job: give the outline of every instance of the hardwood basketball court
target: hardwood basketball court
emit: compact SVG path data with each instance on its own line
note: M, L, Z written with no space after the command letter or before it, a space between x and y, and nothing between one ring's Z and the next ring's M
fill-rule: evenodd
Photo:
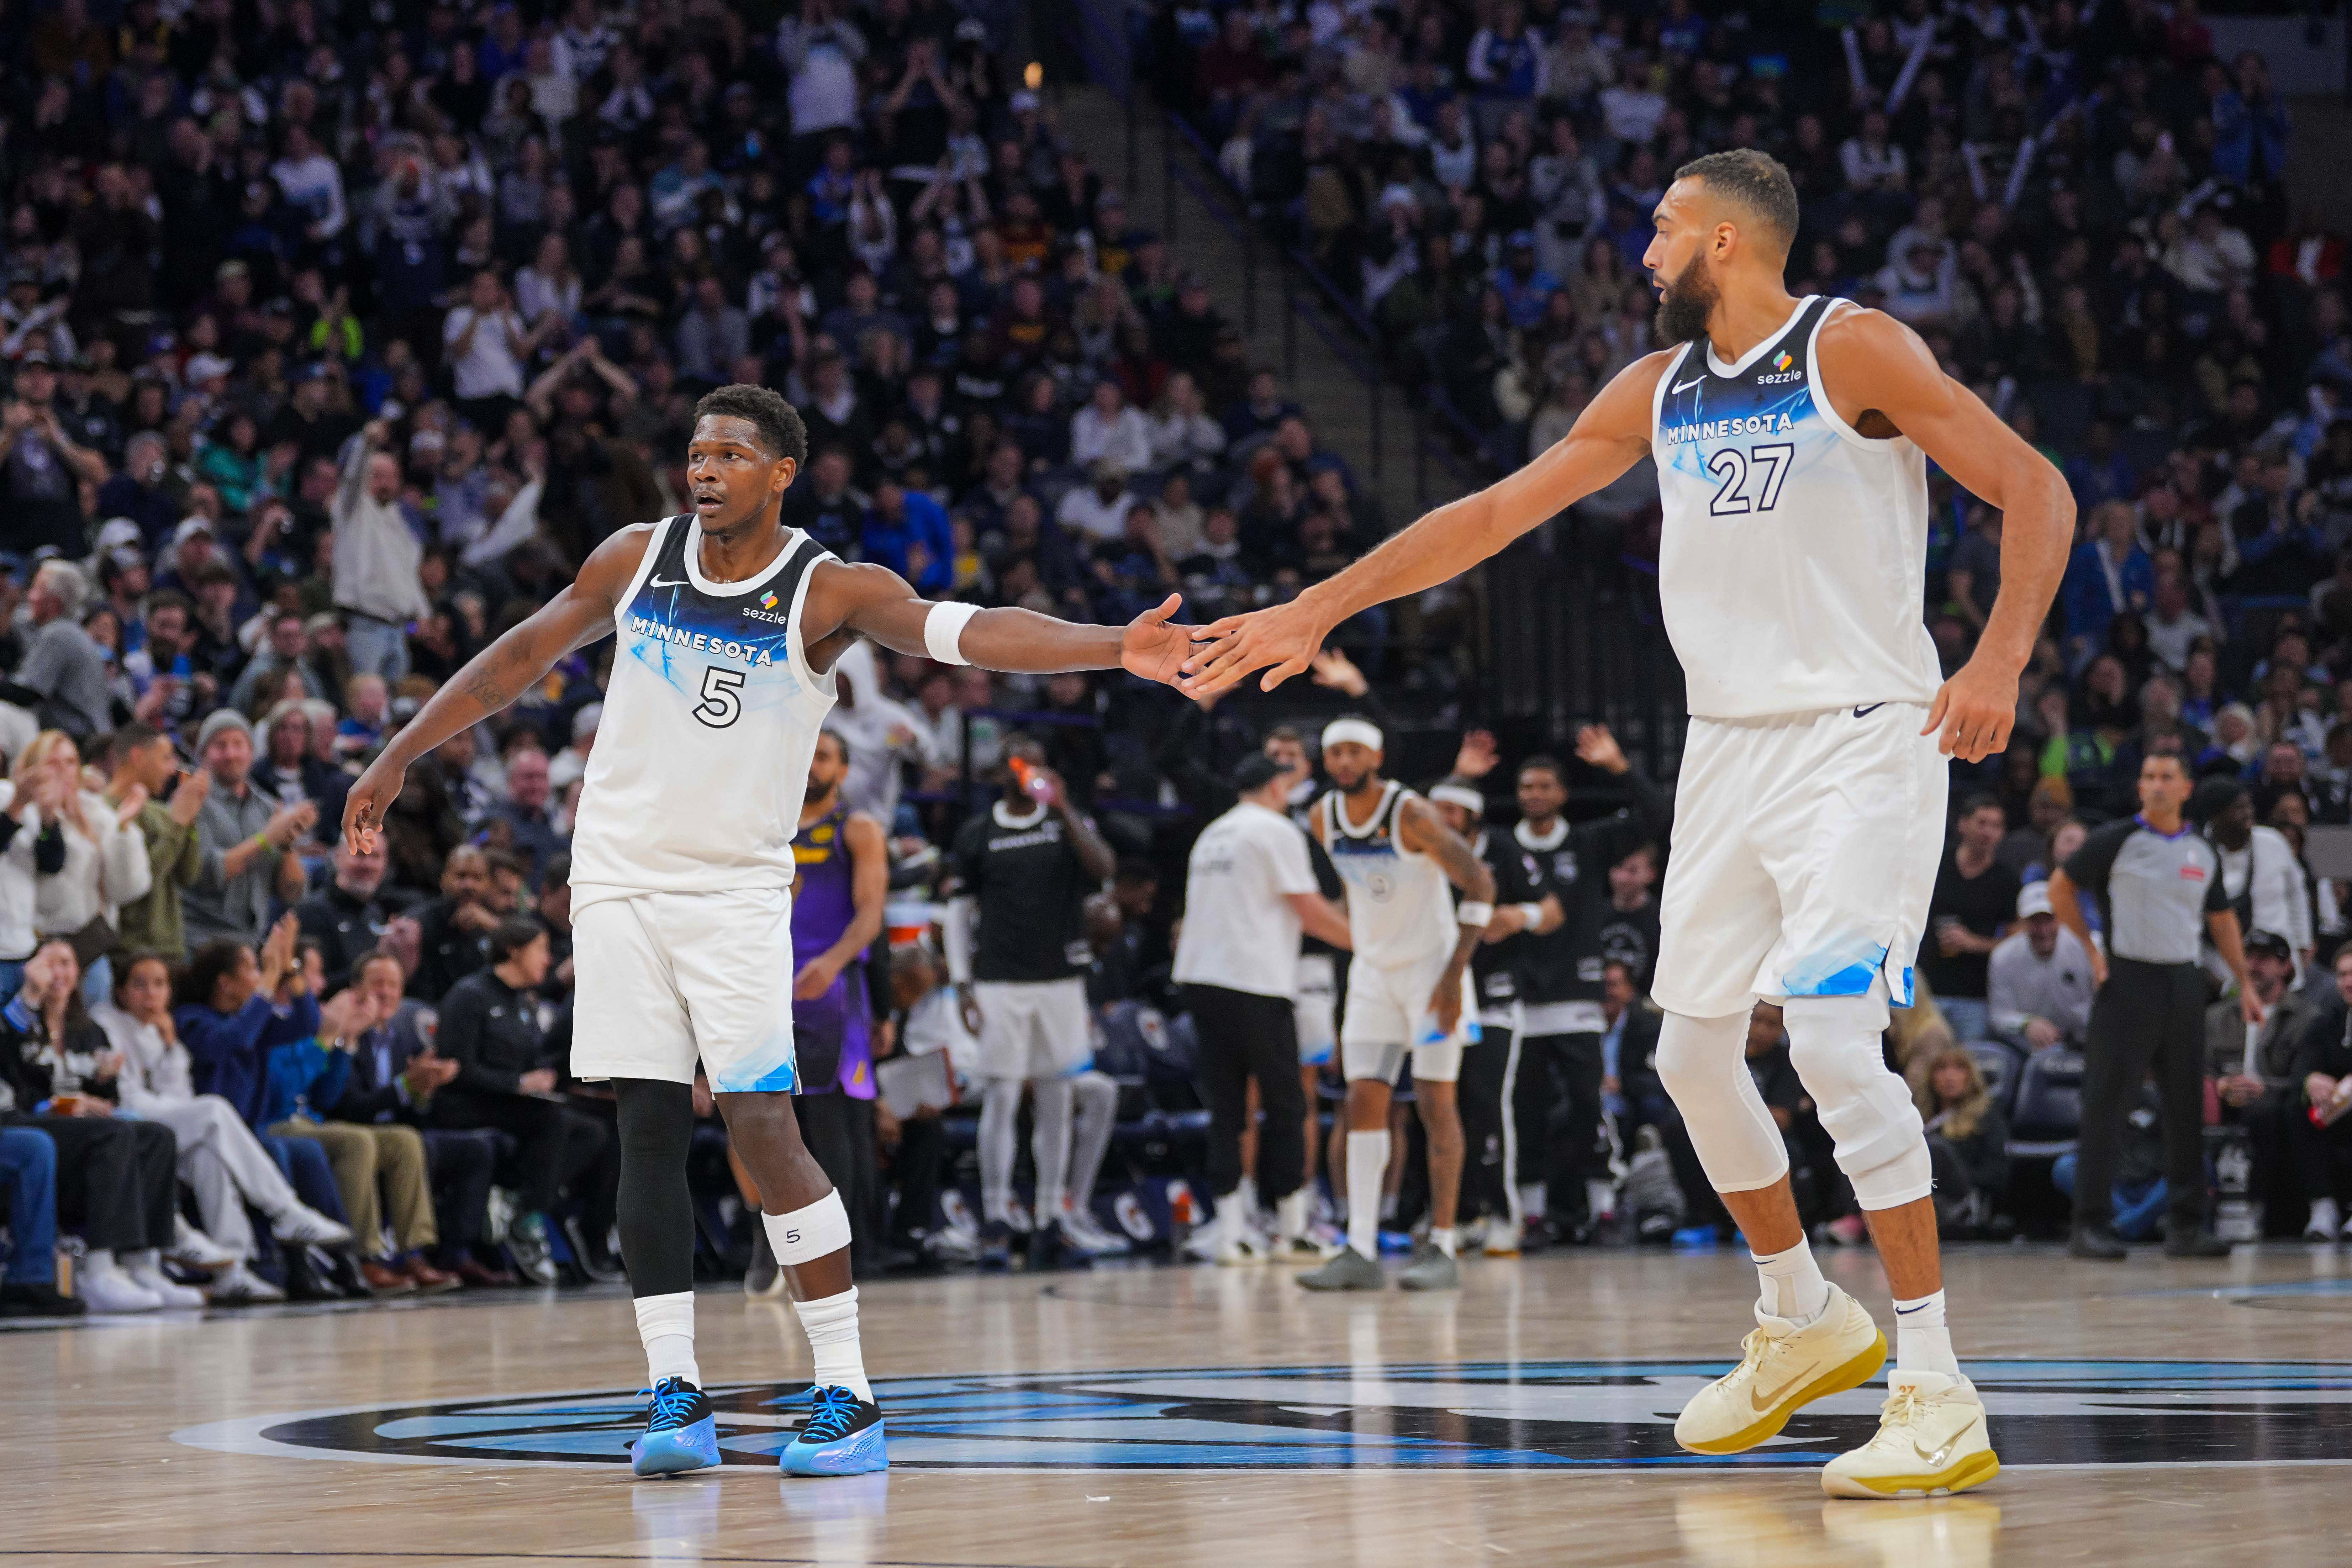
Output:
M0 1559L81 1564L647 1562L1086 1568L1167 1564L1693 1563L1739 1567L2096 1563L2324 1563L2352 1558L2352 1254L2276 1244L2215 1263L2083 1264L2044 1247L1959 1248L1946 1258L1957 1346L1985 1393L2005 1473L1975 1494L1901 1503L1829 1502L1818 1489L1819 1458L1868 1435L1882 1387L1817 1405L1768 1448L1730 1462L1680 1454L1670 1424L1688 1389L1735 1358L1755 1277L1740 1254L1609 1250L1467 1263L1459 1296L1309 1297L1283 1271L1124 1267L1064 1276L885 1280L862 1287L866 1357L891 1424L892 1472L842 1480L781 1480L770 1456L797 1420L808 1351L789 1309L712 1289L699 1299L699 1352L730 1462L715 1475L639 1482L619 1463L644 1367L623 1293L504 1293L371 1307L104 1321L0 1332L0 1379L16 1445L0 1495ZM1887 1318L1884 1283L1867 1253L1833 1253L1827 1270Z

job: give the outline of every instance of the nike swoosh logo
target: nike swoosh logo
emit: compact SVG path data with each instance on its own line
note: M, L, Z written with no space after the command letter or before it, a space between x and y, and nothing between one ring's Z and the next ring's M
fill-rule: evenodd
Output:
M1947 1443L1931 1453L1920 1447L1915 1438L1911 1445L1916 1457L1932 1471L1939 1471L1945 1467L1957 1445L1957 1439Z
M688 580L684 579L666 580L656 577L651 579L649 585L656 588L663 587L688 585Z
M1803 1376L1802 1371L1787 1380L1777 1389L1768 1394L1759 1390L1751 1390L1751 1406L1754 1413L1761 1414L1775 1407Z
M1858 706L1853 709L1853 716L1857 718L1863 718L1886 705L1884 701L1865 707Z
M1677 395L1683 392L1698 385L1706 379L1705 375L1685 383L1673 386L1671 390L1671 395Z

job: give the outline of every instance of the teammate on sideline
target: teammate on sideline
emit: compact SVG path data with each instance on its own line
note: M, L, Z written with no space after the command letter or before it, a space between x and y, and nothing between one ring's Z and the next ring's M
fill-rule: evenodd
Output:
M1547 933L1559 927L1564 916L1557 896L1544 889L1535 863L1508 833L1484 825L1485 799L1475 779L1457 773L1444 779L1426 793L1433 809L1488 868L1496 882L1496 915L1470 962L1475 994L1478 1000L1478 1038L1465 1049L1456 1094L1465 1133L1465 1163L1461 1206L1473 1225L1483 1224L1482 1247L1489 1257L1517 1257L1521 1249L1521 1214L1511 1177L1517 1166L1517 1131L1512 1111L1520 1061L1518 958L1533 934Z
M806 458L806 432L796 411L771 389L735 384L703 397L685 463L693 514L625 528L595 549L572 584L463 668L397 732L349 794L343 829L355 851L369 851L412 763L453 734L503 709L571 651L617 633L620 643L577 817L572 878L578 982L572 1072L614 1082L623 1153L618 1222L652 1384L647 1435L632 1447L637 1474L670 1473L719 1463L716 1432L694 1354L692 1207L685 1175L698 1056L762 1203L762 1221L814 1356L811 1415L779 1457L787 1474L851 1474L887 1467L884 1426L862 1363L845 1205L803 1143L789 1093L798 1085L792 1026L791 848L836 660L862 635L898 652L1024 672L1112 668L1171 680L1187 645L1172 596L1124 628L1071 625L1019 609L929 604L885 567L843 563L779 520L782 498Z
M1453 1289L1459 1285L1454 1229L1465 1145L1455 1091L1464 1049L1478 1030L1467 964L1493 916L1493 875L1421 795L1381 776L1385 737L1361 717L1343 717L1326 727L1321 742L1324 767L1335 784L1313 814L1311 830L1344 881L1351 951L1340 1042L1346 1097L1348 1240L1323 1267L1298 1278L1302 1287L1318 1290L1379 1289L1386 1283L1376 1260L1382 1181L1391 1156L1389 1113L1393 1080L1410 1056L1418 1110L1427 1135L1431 1229L1399 1280L1408 1289ZM1454 886L1465 893L1457 910L1450 891Z
M974 1005L984 1099L978 1139L983 1200L982 1267L999 1269L1010 1264L1019 1109L1025 1086L1033 1100L1032 1151L1036 1178L1027 1257L1031 1268L1088 1265L1091 1256L1064 1231L1064 1194L1070 1174L1076 1082L1091 1060L1092 1037L1085 986L1091 954L1085 927L1085 900L1112 877L1117 856L1091 820L1076 807L1039 742L1023 734L1006 743L1001 801L964 823L950 849L951 893L945 931L949 975Z
M1880 1053L1890 998L1906 1004L1942 841L1947 754L1974 763L2006 747L2019 682L2066 562L2074 510L2063 476L1938 365L1917 335L1891 317L1836 300L1791 298L1781 281L1799 214L1788 171L1764 153L1741 149L1687 163L1657 206L1646 265L1663 293L1658 333L1675 345L1629 365L1586 408L1570 435L1512 476L1437 510L1287 605L1223 620L1199 633L1183 689L1206 696L1266 667L1265 689L1304 669L1332 627L1365 607L1444 583L1652 455L1664 509L1659 570L1663 614L1686 677L1690 709L1654 998L1666 1012L1655 1064L1708 1174L1756 1252L1763 1292L1739 1367L1691 1399L1675 1428L1686 1448L1741 1452L1774 1436L1804 1404L1867 1381L1884 1363L1884 1341L1869 1313L1824 1280L1810 1254L1790 1194L1784 1148L1742 1061L1748 1015L1757 995L1784 998L1794 1060L1869 1221L1897 1302L1897 1363L1876 1436L1825 1468L1825 1490L1863 1497L1975 1487L1999 1472L1978 1394L1955 1361L1945 1321L1928 1153L1916 1110ZM2000 594L1971 659L1943 683L1923 616L1927 456L2004 517Z

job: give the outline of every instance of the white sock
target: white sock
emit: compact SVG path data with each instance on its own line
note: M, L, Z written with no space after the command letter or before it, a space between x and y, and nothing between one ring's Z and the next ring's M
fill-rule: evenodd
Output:
M1750 1254L1759 1272L1760 1292L1757 1310L1804 1327L1818 1318L1827 1304L1829 1289L1807 1242L1802 1236L1793 1247L1771 1255Z
M634 1299L634 1306L640 1334L648 1360L648 1386L657 1385L664 1378L679 1377L699 1388L701 1384L695 1351L694 1294L689 1290Z
M1285 1240L1302 1238L1307 1235L1312 1215L1312 1190L1307 1186L1302 1186L1276 1202L1278 1235Z
M1530 1220L1540 1219L1546 1216L1547 1191L1546 1183L1521 1184L1518 1188L1521 1215Z
M1940 1289L1924 1298L1895 1300L1897 1331L1897 1370L1903 1372L1933 1372L1958 1378L1960 1374L1945 1321L1945 1292Z
M1220 1244L1245 1234L1251 1212L1245 1205L1244 1189L1237 1188L1233 1192L1219 1195L1215 1201L1215 1212L1212 1220Z
M1255 1215L1259 1206L1257 1188L1254 1177L1243 1176L1237 1190L1237 1195L1246 1213Z
M147 1248L127 1254L121 1259L127 1270L134 1276L147 1272L160 1272L160 1251L156 1248Z
M2340 1229L2340 1216L2337 1204L2332 1196L2323 1195L2311 1200L2309 1215L2305 1231L2321 1230L2332 1233Z
M857 1289L855 1286L838 1295L814 1300L795 1302L795 1310L809 1339L814 1357L813 1383L818 1387L837 1386L846 1388L862 1401L871 1402L874 1394L863 1366L857 1317Z
M1457 1238L1456 1228L1452 1226L1439 1227L1433 1226L1428 1233L1428 1239L1448 1258L1456 1257Z
M1349 1131L1346 1142L1349 1221L1348 1244L1368 1259L1377 1261L1379 1220L1381 1207L1381 1184L1390 1157L1391 1135L1385 1128L1370 1131Z
M89 1248L82 1260L81 1271L86 1274L111 1274L122 1272L121 1261L111 1250L101 1248Z
M1384 1223L1393 1220L1398 1213L1400 1198L1397 1193L1383 1193L1379 1208L1379 1217Z

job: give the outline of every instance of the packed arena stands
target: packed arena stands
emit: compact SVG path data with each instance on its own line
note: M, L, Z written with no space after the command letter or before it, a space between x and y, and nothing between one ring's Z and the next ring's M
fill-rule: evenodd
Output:
M1026 72L1036 21L986 1L339 5L322 0L59 1L6 13L5 300L0 302L0 726L12 781L0 827L0 1182L17 1201L0 1312L69 1311L47 1256L61 1222L79 1298L105 1310L312 1298L614 1279L611 1097L568 1078L569 837L613 646L583 647L511 709L413 770L376 856L337 847L344 794L390 731L619 528L678 511L695 398L739 380L781 389L810 435L783 521L936 596L1116 625L1177 592L1195 622L1295 595L1402 527L1244 341L1210 283L1131 213L1105 155L1065 129L1070 85ZM2286 195L2299 135L2257 54L2223 58L2189 0L1755 9L1449 3L1209 6L1184 0L1137 22L1150 81L1215 148L1218 173L1377 325L1383 360L1475 462L1507 468L1560 437L1606 378L1654 348L1649 212L1689 156L1754 145L1786 162L1804 203L1790 286L1888 310L2067 476L2081 533L2006 755L1953 772L1953 838L1919 970L1927 994L1888 1038L1931 1130L1955 1235L2062 1227L2088 981L2036 889L2097 822L2131 812L2141 758L2181 754L2243 907L2271 1017L2254 1042L2213 1015L2216 1175L2247 1226L2293 1235L2352 1198L2344 1133L2296 1131L2348 1008L2327 965L2345 934L2341 884L2314 872L2306 836L2352 820L2352 373L2339 237ZM1081 910L1097 1070L1117 1090L1087 1251L1170 1248L1203 1215L1190 1024L1168 969L1191 837L1231 802L1231 764L1264 747L1314 793L1313 735L1331 713L1382 707L1428 653L1368 614L1292 689L1201 705L1117 672L1010 679L859 647L841 664L842 798L887 829L891 908L864 986L879 1068L946 1051L946 1070L843 1086L871 1133L845 1142L877 1268L975 1260L973 1110L958 1100L960 1020L939 934L961 826L992 805L1021 736L1102 829L1118 868ZM1611 985L1609 1110L1590 1204L1530 1243L1729 1236L1644 1059L1639 944ZM1924 616L1949 670L1968 655L1999 587L2001 517L1940 477ZM1455 774L1507 831L1520 757L1497 755L1478 689L1389 719L1407 783ZM1764 1009L1749 1063L1787 1131L1809 1222L1853 1241L1862 1225ZM755 1227L712 1116L695 1165L706 1268L741 1271ZM1608 871L1614 907L1637 929L1673 846L1649 841ZM1605 768L1552 763L1579 820L1623 802ZM2129 1147L2132 1212L2161 1212Z

